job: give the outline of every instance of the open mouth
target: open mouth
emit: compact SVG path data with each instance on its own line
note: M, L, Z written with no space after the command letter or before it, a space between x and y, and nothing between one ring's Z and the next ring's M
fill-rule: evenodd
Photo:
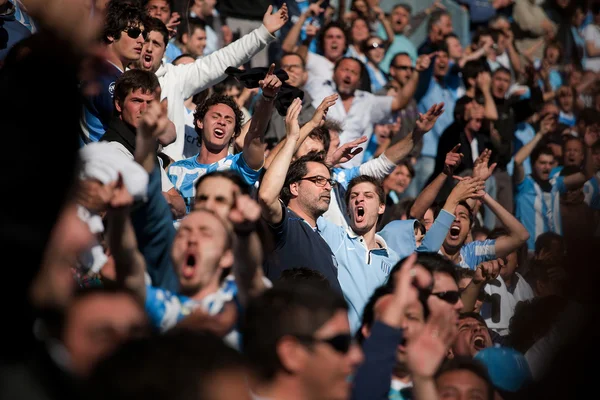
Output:
M458 238L460 234L460 230L461 230L459 225L452 225L449 232L452 239L458 239Z
M225 132L224 130L220 128L216 128L214 131L215 136L220 139L224 138L225 136Z
M182 274L184 278L189 279L193 276L196 268L196 256L192 254L188 254L184 265L182 270Z
M482 350L482 349L486 348L485 340L482 336L478 336L474 339L473 344L474 348L478 351Z
M355 215L356 213L355 218L356 222L361 222L364 220L365 214L365 208L362 206L357 206L356 208Z
M147 54L142 57L142 63L144 68L151 68L152 64L152 56L148 54Z
M338 45L337 43L332 43L331 45L331 49L333 50L337 50L339 46Z

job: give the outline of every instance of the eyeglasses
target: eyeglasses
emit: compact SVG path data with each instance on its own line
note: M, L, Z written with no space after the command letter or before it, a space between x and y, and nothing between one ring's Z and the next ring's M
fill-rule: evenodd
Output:
M393 65L392 65L395 69L402 70L412 71L415 70L415 67L411 66Z
M385 45L382 43L374 42L372 43L366 47L367 49L368 50L380 48L385 49Z
M302 180L307 180L313 182L316 186L320 187L324 187L327 183L333 188L337 183L335 180L326 178L321 176L315 176L313 177L306 177L299 179Z
M137 39L140 35L141 34L144 40L146 40L148 34L146 30L143 30L138 27L131 27L124 31L125 32L126 32L129 37L133 39Z
M460 292L458 291L446 291L442 292L432 293L430 294L433 295L446 302L453 305L457 303L460 299Z
M341 334L328 338L321 339L310 336L304 335L294 335L298 340L309 343L324 343L329 345L336 351L342 354L347 354L351 347L354 341L353 337L349 334Z

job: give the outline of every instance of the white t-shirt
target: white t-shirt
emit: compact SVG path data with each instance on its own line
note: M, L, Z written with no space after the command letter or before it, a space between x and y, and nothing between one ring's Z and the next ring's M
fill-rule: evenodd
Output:
M319 84L323 81L332 80L333 78L334 63L329 60L323 56L315 53L309 52L307 56L306 69L308 73L308 80L305 89L309 87L314 80ZM323 99L319 99L319 104L321 100Z
M583 31L583 37L586 42L592 42L596 48L600 48L600 27L593 24L589 24ZM585 69L596 72L600 72L600 56L592 57L588 56L585 63Z

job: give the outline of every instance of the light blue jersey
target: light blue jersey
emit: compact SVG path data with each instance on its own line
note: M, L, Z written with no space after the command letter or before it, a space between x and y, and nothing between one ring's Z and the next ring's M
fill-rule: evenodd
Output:
M585 182L582 189L584 196L584 202L591 208L596 210L600 210L600 186L597 176L594 176ZM553 168L550 174L551 179L558 177L564 166L559 166L554 168Z
M535 246L535 241L540 234L550 231L562 235L562 231L560 209L560 194L566 192L566 188L564 184L564 177L560 176L550 178L551 190L545 193L530 174L521 183L516 186L516 194L515 198L516 212L515 216L524 226L528 231L530 235L527 244L529 250L534 250Z
M251 186L255 184L259 177L262 169L254 170L247 165L242 152L235 155L228 155L224 158L211 164L199 164L196 156L175 162L169 166L168 172L168 176L174 186L182 196L186 204L188 214L191 209L195 195L195 182L202 176L208 173L216 171L233 170L240 174L244 181Z
M340 168L333 168L332 179L342 186L347 189L350 181L361 174L360 170L360 166L356 166L358 167L353 167L348 169Z
M488 239L483 241L473 241L462 246L460 250L460 260L458 266L469 269L474 270L483 262L493 260L497 258L496 253L496 240Z

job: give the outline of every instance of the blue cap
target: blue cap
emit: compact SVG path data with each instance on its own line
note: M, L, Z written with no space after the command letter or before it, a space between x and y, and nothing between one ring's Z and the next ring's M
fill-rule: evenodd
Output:
M494 386L498 389L510 392L516 392L530 382L532 378L529 366L523 354L511 348L505 347L489 347L480 351L475 355L474 359L478 360L485 365L487 369Z

